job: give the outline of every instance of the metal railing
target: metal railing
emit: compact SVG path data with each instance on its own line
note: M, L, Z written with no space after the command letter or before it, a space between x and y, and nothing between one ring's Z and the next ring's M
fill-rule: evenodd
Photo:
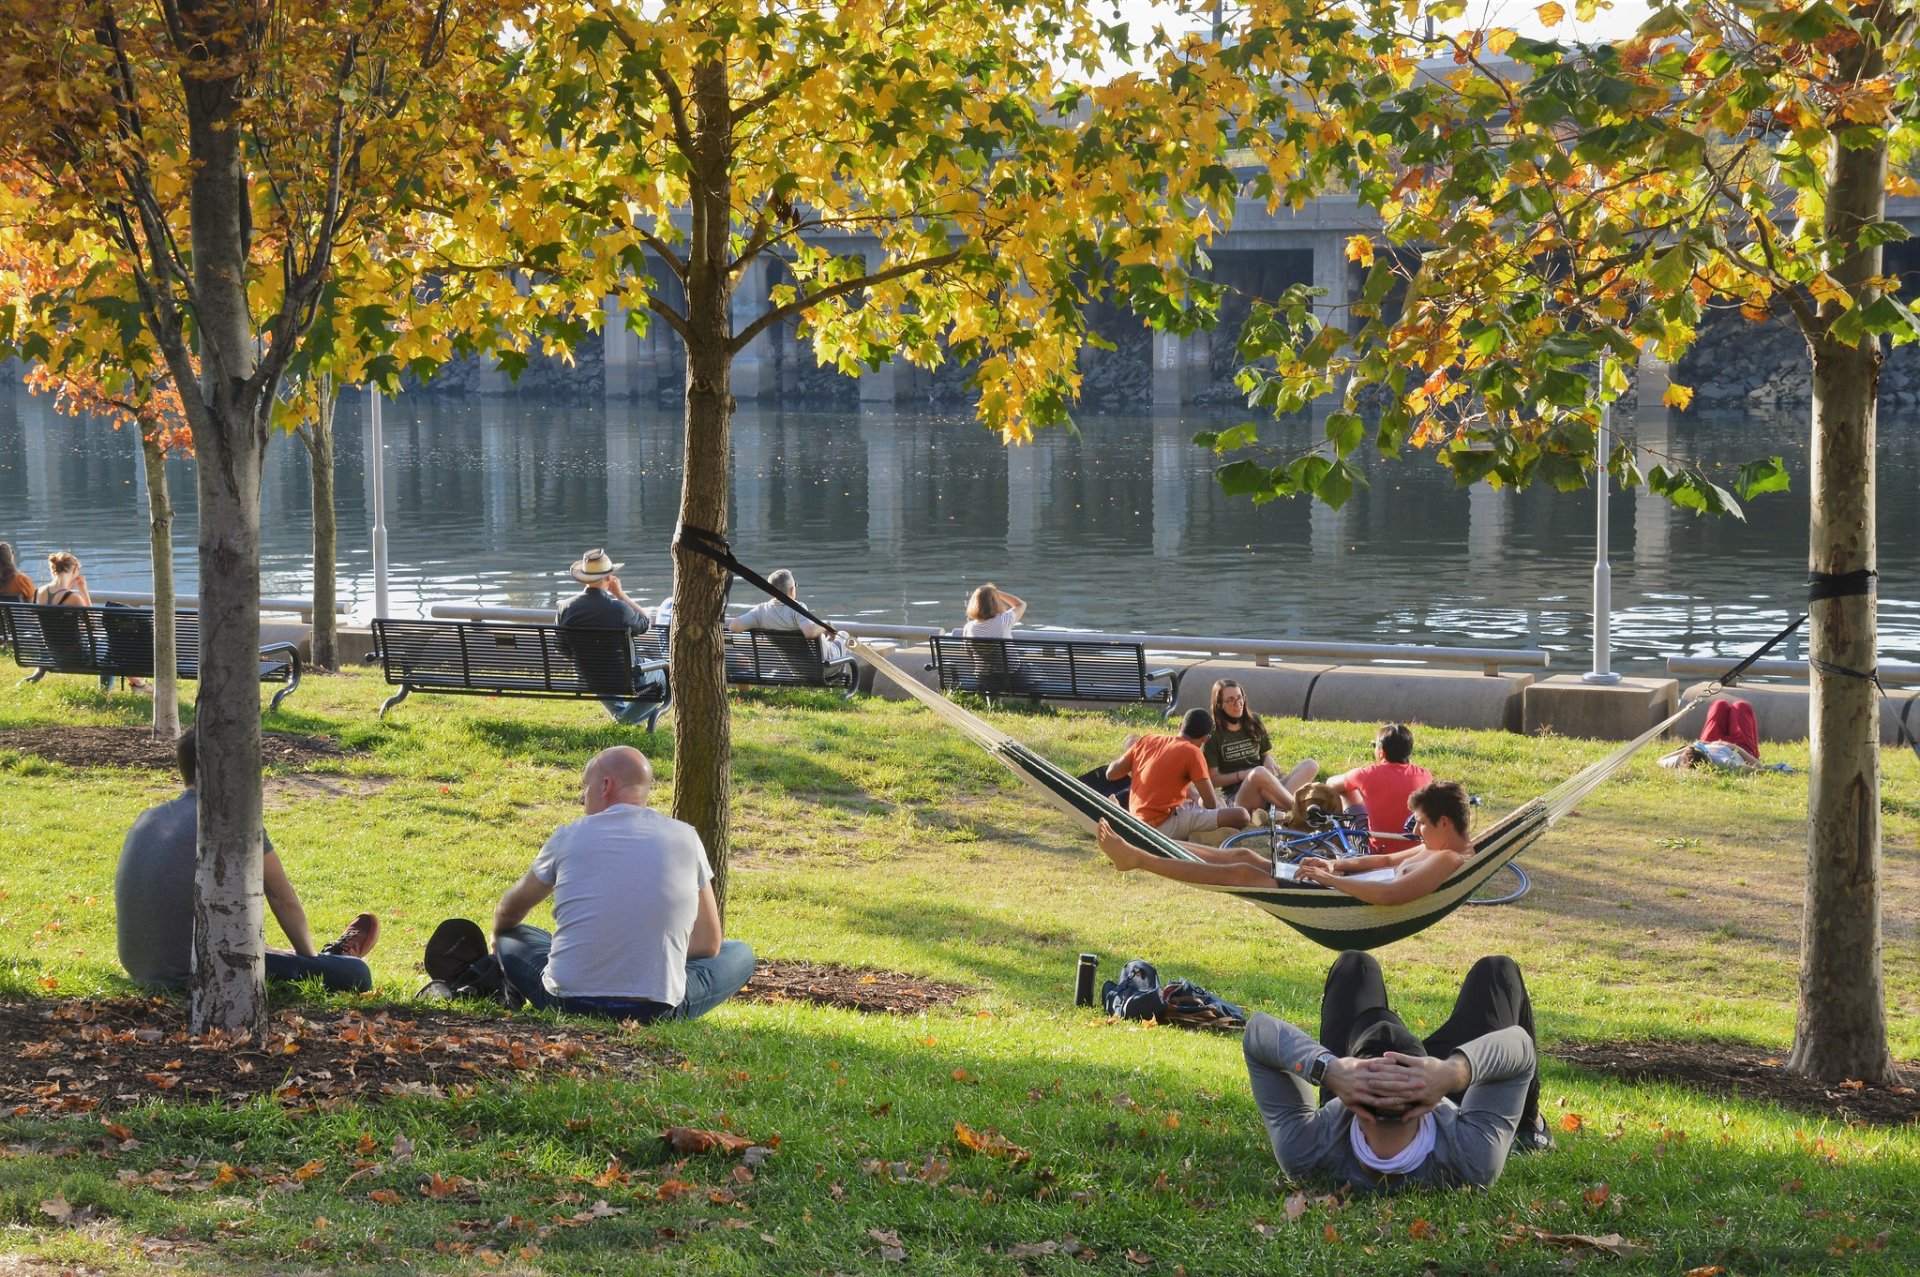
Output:
M1727 672L1738 659L1733 657L1671 657L1665 662L1669 674L1715 678ZM1763 659L1748 667L1746 675L1783 677L1806 681L1810 675L1809 662L1777 659ZM1920 684L1920 664L1882 661L1876 667L1882 684L1893 685Z
M1015 638L1038 641L1048 640L1138 643L1159 654L1244 657L1263 667L1274 661L1384 662L1450 666L1479 667L1487 676L1497 676L1503 667L1546 668L1551 654L1539 649L1466 648L1408 644L1381 644L1245 639L1228 637L1127 633L1051 629L1015 631ZM460 604L433 604L428 613L436 619L552 622L556 614L552 609L488 607ZM950 631L936 627L885 624L861 621L835 622L836 626L857 637L917 644Z
M312 600L294 597L276 596L260 598L259 610L263 612L297 613L303 622L312 623L315 608ZM152 607L154 596L150 593L110 590L91 591L91 596L96 603L116 602L131 606ZM178 595L176 599L176 610L198 611L198 596ZM346 604L336 604L335 613L344 615L351 611Z

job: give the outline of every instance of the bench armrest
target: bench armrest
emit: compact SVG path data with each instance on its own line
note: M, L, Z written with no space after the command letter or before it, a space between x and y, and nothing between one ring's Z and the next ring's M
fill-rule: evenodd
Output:
M1166 710L1163 714L1163 719L1169 718L1177 704L1180 686L1186 672L1185 668L1176 669L1169 667L1148 672L1146 679L1147 683L1165 679L1168 685Z
M277 710L283 700L297 689L301 681L302 666L297 647L290 642L278 642L262 645L258 650L260 657L282 654L290 669L288 684L274 695L269 705L269 710Z

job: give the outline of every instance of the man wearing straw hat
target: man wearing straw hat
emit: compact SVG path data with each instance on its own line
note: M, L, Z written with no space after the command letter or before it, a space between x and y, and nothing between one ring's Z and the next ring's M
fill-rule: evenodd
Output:
M596 646L568 642L566 630L617 631L636 635L646 633L652 624L647 614L625 594L615 573L624 565L611 560L604 547L587 551L570 569L572 577L584 587L581 594L567 602L558 615L561 651L575 661L583 679L596 690L623 693L602 695L601 702L615 720L625 725L642 723L664 698L664 685L654 695L630 700L626 694L632 685L632 670L623 656L615 665ZM649 680L657 682L660 676L650 673Z

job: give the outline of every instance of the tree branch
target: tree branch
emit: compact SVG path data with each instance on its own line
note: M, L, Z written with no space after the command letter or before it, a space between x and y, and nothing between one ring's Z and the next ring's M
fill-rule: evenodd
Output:
M898 264L890 268L838 283L801 296L784 305L767 311L733 338L728 347L729 356L737 354L768 328L791 316L805 311L825 301L907 275L938 270L960 259L964 250L954 249L947 253Z

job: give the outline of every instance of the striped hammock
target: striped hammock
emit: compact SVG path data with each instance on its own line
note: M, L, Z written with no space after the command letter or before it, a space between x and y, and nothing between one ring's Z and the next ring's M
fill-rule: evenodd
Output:
M1320 945L1336 950L1375 948L1417 934L1454 911L1494 874L1542 837L1554 822L1707 696L1691 698L1676 713L1538 798L1533 798L1474 837L1474 853L1461 868L1428 895L1397 905L1373 905L1327 887L1279 882L1270 887L1200 885L1201 889L1233 895L1250 902ZM1196 861L1198 857L996 728L903 671L862 640L853 639L852 650L946 722L974 740L1052 804L1091 832L1103 818L1132 846L1162 858Z

